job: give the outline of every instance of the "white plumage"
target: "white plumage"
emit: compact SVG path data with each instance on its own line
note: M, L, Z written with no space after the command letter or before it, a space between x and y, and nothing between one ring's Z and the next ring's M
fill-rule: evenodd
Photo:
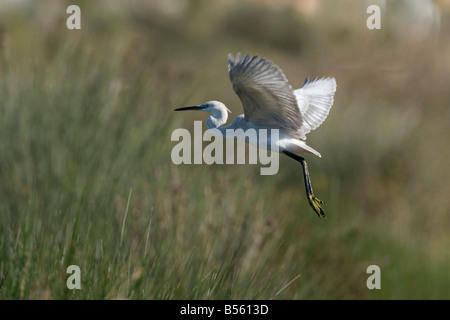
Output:
M310 82L306 80L302 88L293 90L281 69L268 59L247 55L243 57L239 52L235 58L229 53L228 60L229 77L234 90L242 102L244 113L235 118L229 126L222 126L227 122L229 109L222 103L217 101L210 101L198 106L188 107L176 109L176 111L187 110L199 110L208 112L212 114L206 121L208 128L220 133L223 137L227 137L227 129L257 129L279 129L279 138L276 140L269 138L268 144L275 145L276 149L301 163L303 170L307 195L310 204L319 216L326 216L321 206L323 202L314 196L312 189L306 162L302 156L308 153L321 157L320 153L306 144L306 134L320 126L327 117L332 106L336 89L336 82L333 77L317 79Z
M322 78L305 84L302 88L293 91L296 97L298 106L302 115L303 119L302 127L300 129L300 136L302 139L306 139L306 134L320 126L328 115L334 100L334 94L336 90L336 82L334 78Z

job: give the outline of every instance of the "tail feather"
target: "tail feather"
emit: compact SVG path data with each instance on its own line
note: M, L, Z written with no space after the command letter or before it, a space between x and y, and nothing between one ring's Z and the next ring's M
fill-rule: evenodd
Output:
M307 153L313 154L321 158L321 154L313 148L309 146L304 142L300 140L294 139L285 139L280 141L280 148L284 149L290 152L295 154L300 155Z

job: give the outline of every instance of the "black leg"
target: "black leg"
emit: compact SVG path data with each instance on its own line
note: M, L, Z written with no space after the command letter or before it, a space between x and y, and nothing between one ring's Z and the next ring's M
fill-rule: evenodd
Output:
M318 215L320 217L326 218L326 215L321 205L326 203L315 197L313 191L310 178L308 169L307 164L304 158L294 154L288 151L284 150L283 153L302 164L303 174L307 198L310 205L313 209Z

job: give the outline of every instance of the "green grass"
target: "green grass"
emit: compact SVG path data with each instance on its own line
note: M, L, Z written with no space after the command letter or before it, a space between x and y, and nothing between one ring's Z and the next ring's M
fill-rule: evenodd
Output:
M448 76L448 69L433 63L446 56L447 47L439 46L425 68L414 63L425 52L418 49L405 58L405 47L382 38L371 38L372 43L359 42L363 29L341 34L341 45L335 38L337 30L326 22L333 12L324 13L317 21L303 21L288 10L279 12L258 7L261 20L246 11L234 16L235 7L219 12L206 3L191 2L186 15L165 17L145 8L82 3L82 31L70 31L65 28L65 5L49 12L47 1L31 10L21 8L1 17L0 92L0 299L449 299L448 226L448 137L443 134L448 126L448 89L421 79L440 81ZM269 57L282 67L295 86L300 86L305 75L335 75L339 87L331 114L322 127L308 136L308 142L322 153L323 158L308 158L315 194L326 202L327 220L318 219L306 201L300 166L289 158L280 158L280 172L274 176L260 176L258 165L174 165L171 160L171 132L178 128L192 128L193 119L205 119L205 114L171 112L174 108L216 99L226 102L235 116L242 111L227 79L226 54L239 51L257 53ZM305 33L292 31L286 38L275 32L262 39L247 28L242 38L230 25L246 26L248 15L259 23L274 16L275 28L292 30L297 24ZM368 61L376 55L378 64L395 62L407 67L406 81L398 80ZM381 290L366 289L366 268L373 263L381 267ZM67 266L74 264L81 268L81 291L66 288ZM352 61L356 42L368 53L362 61ZM316 54L314 45L329 52ZM368 48L377 48L372 57Z

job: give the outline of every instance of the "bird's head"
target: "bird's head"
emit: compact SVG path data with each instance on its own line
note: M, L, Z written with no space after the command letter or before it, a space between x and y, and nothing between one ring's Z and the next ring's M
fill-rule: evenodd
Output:
M206 121L208 128L216 128L222 125L227 122L228 116L228 112L232 113L224 104L218 101L210 101L202 104L202 105L186 107L175 109L175 111L196 110L208 112L212 114Z
M178 108L173 111L178 111L195 110L208 112L214 115L219 115L227 114L227 112L231 113L231 111L222 103L218 101L209 101L197 106L193 106Z

